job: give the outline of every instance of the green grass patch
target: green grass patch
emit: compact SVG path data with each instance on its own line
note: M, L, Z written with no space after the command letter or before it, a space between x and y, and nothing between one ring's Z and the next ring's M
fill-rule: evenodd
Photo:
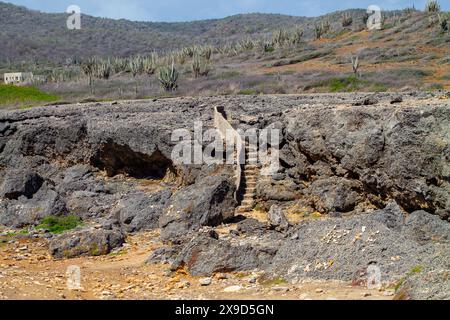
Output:
M58 96L43 92L38 89L34 87L23 86L5 85L0 85L0 105L11 104L16 104L20 103L27 104L38 102L49 102L58 100L59 98Z
M388 87L384 84L361 79L353 75L347 77L331 78L319 81L305 86L305 92L314 88L318 88L326 92L344 92L367 91L371 91L380 92L387 91Z
M41 223L35 228L39 229L44 229L48 230L52 233L59 234L69 230L73 229L82 224L81 218L72 215L70 216L66 216L62 217L56 216L48 216L42 219Z

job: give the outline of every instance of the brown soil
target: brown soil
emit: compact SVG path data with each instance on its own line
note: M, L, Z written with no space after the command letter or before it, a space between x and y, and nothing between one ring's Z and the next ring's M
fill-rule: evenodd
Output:
M355 287L343 282L331 281L304 280L297 284L263 280L265 277L258 273L256 283L250 283L251 273L215 274L209 286L201 286L198 278L190 276L184 269L174 273L169 271L169 266L160 264L154 265L144 264L150 252L161 245L158 241L158 232L149 232L132 236L127 239L128 246L116 253L101 257L82 257L73 259L55 260L48 254L46 241L26 238L3 238L4 242L0 244L0 299L171 299L341 299L366 299L375 300L392 298L392 291L369 290L364 287ZM79 266L81 270L81 290L68 290L66 270L71 265ZM224 292L225 288L238 285L243 288L237 292Z

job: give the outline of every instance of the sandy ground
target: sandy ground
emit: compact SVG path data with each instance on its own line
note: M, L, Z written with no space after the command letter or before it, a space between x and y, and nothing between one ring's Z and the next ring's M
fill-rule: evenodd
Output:
M0 250L0 299L106 299L243 299L296 299L300 300L319 299L392 299L393 291L368 290L364 287L356 287L346 283L335 281L304 280L297 284L281 283L263 279L267 278L260 273L243 273L217 274L212 277L210 285L202 286L199 278L193 277L183 270L171 273L168 265L149 265L144 263L151 251L160 246L157 231L130 236L127 240L127 245L119 251L102 257L84 257L62 260L55 260L48 254L46 240L15 237L1 239ZM68 266L79 266L81 273L81 288L69 290L67 270ZM240 287L239 291L231 290L236 286Z

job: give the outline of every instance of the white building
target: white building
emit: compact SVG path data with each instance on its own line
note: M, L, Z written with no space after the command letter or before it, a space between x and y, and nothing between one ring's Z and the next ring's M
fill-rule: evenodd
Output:
M32 80L33 78L33 74L30 72L20 72L18 73L5 73L4 76L4 80L5 84L14 84L27 82Z

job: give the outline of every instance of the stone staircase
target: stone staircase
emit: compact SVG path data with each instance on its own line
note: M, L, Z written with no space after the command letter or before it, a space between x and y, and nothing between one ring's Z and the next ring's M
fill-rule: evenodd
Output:
M246 142L245 149L246 160L245 162L242 179L245 189L242 200L239 207L236 208L236 214L244 214L252 211L253 210L256 192L256 184L259 178L259 174L260 170L258 163L258 154L257 147L249 144L250 143Z

